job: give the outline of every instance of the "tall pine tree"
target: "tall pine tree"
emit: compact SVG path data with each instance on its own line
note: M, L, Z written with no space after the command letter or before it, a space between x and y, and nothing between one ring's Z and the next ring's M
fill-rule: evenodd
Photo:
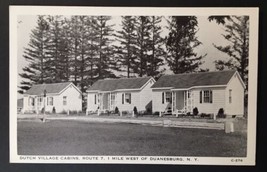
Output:
M160 74L164 73L164 69L160 69L160 67L164 65L163 57L164 58L166 54L166 53L164 49L163 48L165 41L161 36L162 29L160 25L161 21L162 21L162 17L158 16L152 16L151 19L151 32L150 45L151 53L148 57L148 68L147 75L150 76L158 78Z
M62 16L56 16L47 16L47 20L49 24L50 29L49 30L49 41L48 52L50 57L49 58L50 82L52 83L56 83L64 81L66 81L66 79L64 76L64 67L62 63L60 62L64 61L65 56L63 55L67 52L66 51L63 38L62 36L63 24L63 20Z
M97 55L98 61L96 64L97 68L97 79L109 78L116 77L113 72L112 70L117 68L116 64L114 64L113 50L114 47L111 45L113 32L113 25L108 24L108 23L111 19L111 17L109 16L97 16L93 22L93 28L95 31L97 49L98 57Z
M135 66L134 69L135 73L137 73L139 77L147 76L148 66L148 54L150 50L150 43L149 45L150 39L150 34L151 30L150 17L148 16L137 16L136 19L137 38L136 47L137 47L136 56L135 60L133 64Z
M247 16L231 16L228 20L224 26L225 28L225 34L223 34L223 37L230 43L226 46L222 46L214 45L218 50L228 55L231 58L229 58L225 60L219 60L215 61L216 68L219 70L230 69L234 69L238 71L240 73L241 77L247 86L248 86L248 66L249 44L249 17Z
M121 45L116 47L117 51L116 52L118 56L118 59L123 69L125 66L126 70L122 69L120 70L125 72L126 71L128 79L130 76L132 72L133 74L133 68L132 64L134 61L135 56L136 58L136 37L137 37L136 33L136 29L135 25L136 21L136 18L132 16L122 16L122 25L121 23L122 29L116 33L116 40L118 40L120 44Z
M168 22L168 25L169 33L167 37L167 41L166 46L168 53L168 55L166 59L170 68L175 74L182 73L195 72L199 70L199 66L202 64L201 59L205 56L197 56L197 55L194 51L194 49L200 45L201 43L197 38L196 36L198 24L197 18L194 16L172 16Z
M28 62L28 66L23 67L23 73L19 74L23 81L21 82L21 86L19 86L20 90L17 92L22 93L23 93L31 87L31 85L36 84L41 84L46 82L49 78L48 73L49 73L47 69L49 64L48 63L48 55L47 48L49 40L48 33L49 28L49 24L47 22L44 18L44 16L38 16L37 22L37 26L31 31L30 40L28 46L25 50L23 56L26 60Z

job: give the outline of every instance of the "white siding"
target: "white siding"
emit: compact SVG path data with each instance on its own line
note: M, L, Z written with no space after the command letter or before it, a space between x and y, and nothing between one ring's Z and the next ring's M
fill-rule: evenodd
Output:
M73 85L69 85L60 95L55 95L53 96L47 95L46 102L46 111L48 111L52 112L53 108L54 107L55 107L56 113L67 112L68 110L73 111L81 111L82 109L82 101L81 94ZM48 102L49 97L53 97L53 105L48 105L47 100ZM63 105L63 97L66 96L67 104L65 105Z
M140 101L139 99L140 105L138 110L142 110L140 111L146 110L146 106L151 102L152 102L152 91L151 87L155 82L152 80L150 80L141 91L139 94L140 94Z
M35 107L28 106L28 102L29 96L27 96L25 95L23 100L24 102L23 106L23 111L27 113L28 112L32 110L39 111L39 113L44 106L44 102L45 103L45 111L50 112L52 112L54 106L56 113L60 113L64 111L67 112L68 110L73 111L81 111L82 109L82 101L81 94L73 85L69 85L60 95L56 94L47 94L47 96L44 101L44 100L42 96L42 102L40 106L38 104L37 100L37 96L32 95L32 96L29 97L35 97ZM48 101L51 96L53 99L53 105L48 104ZM66 96L67 104L65 105L63 105L63 97Z
M119 111L133 111L133 107L134 109L135 105L138 111L143 111L147 109L145 108L148 103L152 101L152 91L151 87L154 83L154 79L153 81L152 79L144 85L144 88L140 91L121 91L111 92L115 94L115 101L114 108L117 107L118 107ZM90 93L88 94L87 105L87 111L96 111L98 106L94 104L94 97L96 93ZM122 105L122 95L126 93L131 93L131 102L130 104L125 101L125 95L124 98L124 102Z
M29 96L24 96L23 99L23 107L22 112L26 112L32 109L29 107Z
M199 113L203 113L216 114L216 116L220 108L226 109L225 108L225 89L224 87L222 88L205 88L193 89L192 92L193 90L194 103L194 107L197 107L199 112ZM204 103L203 99L202 98L202 103L200 103L200 91L203 90L212 90L212 103ZM203 97L203 92L202 95Z
M117 92L116 103L115 107L116 106L118 107L119 111L133 111L134 106L136 106L137 110L140 111L141 109L139 99L140 101L140 91L136 91L138 92ZM125 101L124 99L124 104L122 104L122 94L124 94L125 93L131 93L131 104L125 102ZM124 98L125 100L125 95Z
M97 110L98 106L98 94L96 93L88 93L87 98L87 111L94 111L95 112ZM95 103L95 95L97 95L96 104Z
M153 90L152 95L152 109L153 113L156 112L164 111L166 108L168 104L168 102L167 104L165 100L163 104L162 101L162 93L166 91L170 91L168 90Z
M225 113L228 115L234 115L243 116L244 114L244 88L242 85L240 80L236 74L235 74L230 81L226 89L225 99L226 105ZM232 91L232 103L229 103L229 92L230 88Z
M62 93L58 96L55 97L55 107L58 107L58 110L56 109L57 112L64 111L69 111L67 110L76 111L81 111L82 109L82 97L80 92L75 88L71 85ZM63 97L66 96L67 98L67 105L63 105Z

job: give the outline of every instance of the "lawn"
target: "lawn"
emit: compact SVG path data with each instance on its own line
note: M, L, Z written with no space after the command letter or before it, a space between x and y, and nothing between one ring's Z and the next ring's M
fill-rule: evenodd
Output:
M133 124L124 124L94 123L75 121L48 121L44 123L35 121L20 121L18 124L18 154L21 155L123 155L156 156L199 156L236 157L242 157L246 156L246 134L234 133L230 134L226 134L221 130L196 129L172 128L152 126L148 126Z

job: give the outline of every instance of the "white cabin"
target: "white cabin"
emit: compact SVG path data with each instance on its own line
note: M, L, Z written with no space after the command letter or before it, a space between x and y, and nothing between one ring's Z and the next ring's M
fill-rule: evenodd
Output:
M176 115L181 114L193 113L193 109L196 108L198 109L199 113L212 114L217 115L220 108L224 109L224 114L229 115L244 116L244 97L245 85L237 71L229 70L231 71L224 71L208 72L185 74L167 75L163 76L152 86L152 90L153 112L167 113L169 109L169 113L176 114Z
M58 113L66 113L70 111L75 111L77 112L82 111L82 100L81 91L71 82L63 82L65 83L61 83L43 84L33 85L30 89L25 92L23 96L23 107L22 112L25 113L41 113L41 111L43 111L53 113L53 112Z
M156 81L151 77L145 77L141 78L131 78L111 79L107 79L99 80L92 85L87 91L87 113L99 111L114 111L117 106L119 111L133 111L134 107L136 107L138 111L144 111L152 108L151 102L152 100L152 91L151 87Z

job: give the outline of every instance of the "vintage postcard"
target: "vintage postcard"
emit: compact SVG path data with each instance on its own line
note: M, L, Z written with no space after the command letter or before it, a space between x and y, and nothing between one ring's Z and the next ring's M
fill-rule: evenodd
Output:
M136 164L211 165L255 165L256 141L257 70L258 56L258 8L193 8L115 7L76 7L54 6L10 6L10 163L63 163Z

